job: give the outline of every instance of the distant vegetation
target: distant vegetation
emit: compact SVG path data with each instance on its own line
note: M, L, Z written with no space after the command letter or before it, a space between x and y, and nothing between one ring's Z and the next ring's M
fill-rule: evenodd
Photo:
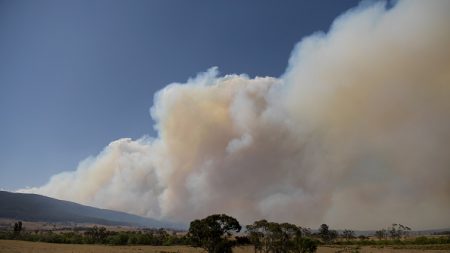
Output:
M186 236L180 236L168 233L168 232L162 229L141 231L123 231L119 232L115 231L109 231L104 227L99 227L95 226L83 232L76 231L66 232L40 231L15 231L0 232L0 239L24 240L29 241L72 244L98 244L121 245L149 245L160 246L181 245L185 245L189 244Z
M319 244L318 240L311 238L311 234L310 230L288 223L281 223L269 222L265 220L255 221L252 225L247 225L247 234L250 241L255 246L255 252L267 253L270 252L293 252L304 253L315 252Z
M393 224L388 228L379 230L369 237L361 235L357 237L354 231L347 229L339 233L335 230L331 230L328 225L322 224L314 234L311 229L298 226L288 223L279 223L260 220L246 226L244 233L238 234L242 228L238 221L233 217L223 214L214 214L203 219L191 221L188 233L178 233L161 229L143 229L135 231L110 231L103 227L94 226L81 231L75 230L68 232L38 231L27 231L21 221L15 222L9 230L0 232L0 239L21 240L40 242L74 244L138 245L168 246L185 245L202 248L209 253L231 253L233 247L244 245L254 245L254 253L315 253L319 245L352 246L350 247L371 246L383 247L387 246L396 247L401 246L413 248L417 245L450 245L450 235L445 235L426 237L410 237L411 228L400 224Z

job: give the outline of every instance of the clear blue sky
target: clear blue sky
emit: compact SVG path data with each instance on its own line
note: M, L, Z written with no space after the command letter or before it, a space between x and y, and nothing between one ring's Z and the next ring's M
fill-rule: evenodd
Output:
M78 162L90 155L96 155L111 141L124 137L138 138L144 135L155 136L149 112L154 93L169 83L183 81L212 66L218 66L221 73L246 73L252 76L278 76L283 73L293 46L303 37L317 31L327 31L333 19L348 8L357 5L357 1L292 1L227 1L138 1L90 0L72 1L48 0L34 1L0 0L0 188L13 190L27 186L43 185L55 173L76 168Z

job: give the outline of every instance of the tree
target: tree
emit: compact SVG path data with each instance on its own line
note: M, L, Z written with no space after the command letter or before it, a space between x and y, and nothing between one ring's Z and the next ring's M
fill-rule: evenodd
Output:
M259 220L261 221L256 221L251 225L247 225L246 228L248 236L250 241L254 246L255 253L259 251L260 252L268 252L266 248L263 248L263 246L267 247L266 239L266 235L268 230L268 224L267 220Z
M108 236L108 232L105 227L101 227L93 226L94 227L90 228L84 233L87 238L89 242L94 243L104 243L107 236Z
M405 226L401 224L398 224L394 223L389 229L390 238L398 240L409 235L409 233L411 230L412 229L407 226Z
M343 236L347 241L355 238L355 234L354 231L346 229L343 232L342 236L343 234Z
M16 233L20 233L22 230L22 223L23 222L19 221L15 223L14 226L14 232Z
M382 229L380 230L379 230L375 232L375 236L380 240L388 238L387 237L387 233L386 229Z
M13 227L14 235L15 236L19 236L22 230L22 223L21 221L17 221L19 222L14 223L14 229Z
M330 230L329 237L329 241L330 243L334 241L339 235L339 233L335 230Z
M192 246L197 247L201 247L209 253L227 253L231 252L231 244L228 239L231 236L232 232L238 232L242 229L239 223L235 218L222 214L214 214L200 220L195 220L191 222L188 235L190 239Z
M281 224L264 220L260 220L255 222L251 225L246 226L248 237L254 246L255 252L274 253L285 253L289 252L302 253L308 253L315 252L317 248L318 242L307 237L306 237L310 231L289 223L283 223Z
M319 229L319 235L325 244L326 243L330 243L337 238L338 234L337 231L333 230L329 230L329 229L328 225L324 224L322 224Z
M322 239L325 240L328 238L329 232L329 228L327 224L322 224L319 229L319 234Z

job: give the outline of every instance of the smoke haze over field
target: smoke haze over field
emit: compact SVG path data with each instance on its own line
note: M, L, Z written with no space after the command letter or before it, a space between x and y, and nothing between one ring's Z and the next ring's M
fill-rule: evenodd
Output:
M155 218L186 222L215 213L226 213L235 217L245 224L261 218L315 227L324 222L338 228L378 229L394 222L405 224L416 229L450 227L450 53L450 1L401 1L388 10L384 3L366 4L351 10L335 20L328 34L318 33L303 39L294 49L286 71L280 78L237 75L220 76L214 67L183 84L171 83L156 94L151 113L159 135L155 138L143 137L137 140L121 139L112 142L98 155L82 161L76 170L55 175L44 186L19 190Z

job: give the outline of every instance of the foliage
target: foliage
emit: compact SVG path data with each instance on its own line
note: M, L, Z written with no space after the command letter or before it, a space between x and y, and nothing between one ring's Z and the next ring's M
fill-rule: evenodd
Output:
M412 239L396 240L398 239L390 240L392 239L376 240L368 240L370 239L362 240L353 240L336 242L334 243L340 245L344 245L375 246L383 246L406 245L435 245L450 244L450 236L446 236L432 237L420 236L422 237L417 237Z
M201 220L192 221L188 235L178 235L174 232L170 233L163 229L148 229L141 231L109 231L105 228L96 226L73 230L69 232L37 231L24 230L22 222L17 222L7 231L0 232L0 239L33 241L40 242L74 244L98 244L121 245L150 245L157 246L190 245L204 248L209 252L226 253L231 252L232 246L254 244L255 253L304 253L315 252L320 242L310 236L319 236L323 241L328 243L332 242L337 234L324 223L320 228L318 234L312 235L311 230L287 223L277 223L264 220L257 221L247 227L246 236L237 236L231 239L232 232L238 232L241 228L237 220L232 217L223 215L213 215ZM423 236L414 238L406 237L411 229L400 224L393 224L391 228L375 231L376 240L363 236L356 238L353 230L344 230L342 235L346 240L335 241L334 244L339 245L373 246L382 247L386 246L395 247L436 247L440 245L450 245L450 236Z
M90 228L84 233L87 240L88 240L92 243L101 243L99 244L105 243L105 240L109 233L107 231L105 227L99 227L95 226L91 228Z
M375 232L375 236L380 240L387 239L388 234L386 229L383 229L379 230Z
M19 221L15 223L14 226L14 232L16 233L20 233L22 230L22 223L23 222Z
M347 239L345 240L350 240L355 238L355 232L351 230L345 229L342 234L343 238Z
M269 222L266 220L255 221L252 225L246 226L248 237L250 241L255 247L255 252L262 252L267 253L271 252L275 253L294 252L302 253L315 252L317 248L318 242L306 236L310 231L292 224L286 223L281 224L273 222Z
M232 243L229 240L230 235L231 237L232 232L238 232L242 229L239 223L235 218L222 214L214 214L200 220L195 220L190 223L189 231L188 236L190 240L192 246L197 247L201 247L205 249L208 253L217 252L231 252Z
M160 246L164 245L168 246L175 245L187 245L188 243L186 236L179 236L175 234L170 235L164 230L153 230L144 232L140 231L127 231L121 232L109 231L102 227L97 227L88 228L84 233L76 231L66 232L40 231L23 231L19 234L13 231L0 232L0 239L13 239L30 241L54 243L75 244L98 244L121 245L149 245Z
M235 236L235 245L250 245L251 243L251 242L248 236Z
M402 237L406 237L410 234L409 233L411 230L412 229L407 226L405 226L401 224L396 224L394 223L389 229L389 233L391 238L394 239L401 239Z
M333 230L329 230L329 229L328 225L324 224L322 224L319 229L319 235L323 242L327 244L332 243L338 236L338 235L337 231Z

